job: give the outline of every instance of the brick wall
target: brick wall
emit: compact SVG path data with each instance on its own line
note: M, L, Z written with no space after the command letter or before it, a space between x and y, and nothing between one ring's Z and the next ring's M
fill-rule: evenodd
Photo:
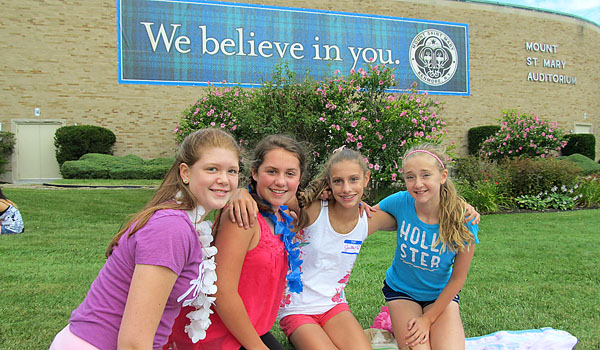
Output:
M116 155L133 153L145 158L171 155L175 145L172 132L182 111L204 93L205 88L152 85L117 84L117 64L116 1L52 0L41 1L21 0L3 2L0 35L2 62L0 66L0 121L6 131L12 119L34 118L34 108L39 107L43 119L64 119L70 126L74 123L99 125L111 129L117 136ZM261 0L245 2L433 20L469 23L469 39L471 96L435 96L446 103L445 117L448 122L448 143L455 140L461 152L466 153L466 133L469 127L496 123L504 108L516 108L523 112L533 112L546 120L556 121L567 130L574 129L575 123L592 124L597 140L600 117L600 27L579 19L560 15L488 4L445 0L410 1L406 0L362 1L356 0ZM577 85L527 82L527 72L554 73L577 77ZM564 69L532 67L526 65L527 56L567 61ZM556 54L526 52L525 42L558 44ZM600 156L600 141L597 152Z

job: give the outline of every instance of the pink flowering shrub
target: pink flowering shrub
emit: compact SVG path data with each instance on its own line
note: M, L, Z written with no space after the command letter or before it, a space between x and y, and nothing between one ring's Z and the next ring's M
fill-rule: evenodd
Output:
M494 160L524 156L544 158L558 155L560 150L567 144L564 138L565 132L557 127L557 123L550 123L534 115L523 114L519 115L517 111L514 110L504 111L501 125L501 129L493 136L484 141L481 148L480 153L482 157Z
M174 130L175 135L178 143L182 142L187 135L196 130L209 127L222 128L229 132L243 145L248 145L250 139L254 138L254 133L251 128L251 120L244 117L247 106L255 95L255 90L244 90L238 86L219 88L210 85L208 90L208 94L197 101L183 112L183 116Z
M445 122L438 116L442 108L439 102L434 101L425 93L420 94L413 90L409 93L399 94L386 93L385 90L394 85L393 70L383 65L369 65L366 70L362 68L356 71L351 71L347 77L341 77L337 71L332 79L320 82L315 92L321 99L323 108L318 118L327 134L323 137L324 142L314 145L321 152L327 152L343 145L359 150L364 154L368 161L374 188L387 187L401 178L401 157L405 150L413 144L424 141L439 144L446 133Z
M278 66L269 80L264 81L261 87L253 90L243 89L237 86L232 87L210 88L208 94L186 110L175 131L176 137L179 142L191 131L206 127L220 127L230 132L241 144L249 149L265 135L276 133L287 133L306 143L312 162L309 177L315 174L331 152L342 145L361 151L367 159L375 192L385 188L401 180L401 157L405 149L418 142L440 143L446 133L444 120L439 116L444 107L438 102L433 100L425 93L419 93L414 90L402 94L385 92L396 83L393 70L383 65L371 65L352 71L345 77L337 70L332 77L317 81L307 78L299 83L295 74L284 66Z

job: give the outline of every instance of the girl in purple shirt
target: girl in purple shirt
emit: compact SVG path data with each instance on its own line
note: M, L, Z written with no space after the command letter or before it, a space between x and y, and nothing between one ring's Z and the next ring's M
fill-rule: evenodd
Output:
M192 333L201 338L208 325L203 318L214 300L206 295L215 292L214 249L209 246L212 239L210 222L203 221L210 211L224 207L238 183L240 148L230 135L218 129L202 129L191 134L182 142L174 163L154 196L145 207L139 212L118 232L107 248L107 260L83 302L72 314L68 325L55 337L50 350L91 349L159 349L166 343L173 323L182 305L190 305L196 307L195 319L191 316Z

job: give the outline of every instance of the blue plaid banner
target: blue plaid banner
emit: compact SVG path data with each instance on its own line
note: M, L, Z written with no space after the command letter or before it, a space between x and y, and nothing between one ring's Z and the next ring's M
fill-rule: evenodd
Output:
M469 95L468 24L455 23L329 11L195 0L117 0L119 83L178 85L220 85L239 84L245 87L257 87L270 76L276 65L284 63L302 79L307 73L317 80L332 75L336 69L346 74L352 69L365 68L369 61L395 68L397 86L389 92L407 91L414 82L418 90L436 94Z

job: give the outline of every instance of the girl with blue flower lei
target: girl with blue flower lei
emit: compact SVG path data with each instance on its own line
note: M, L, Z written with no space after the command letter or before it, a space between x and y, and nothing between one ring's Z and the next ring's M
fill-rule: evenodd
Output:
M297 245L291 244L295 233L291 231L292 218L288 213L285 204L295 198L300 183L306 168L306 157L300 144L292 138L281 135L272 135L265 138L256 146L252 163L249 191L258 205L257 225L242 227L229 220L218 220L215 224L216 270L218 278L214 314L210 315L211 324L206 333L205 338L194 344L186 333L185 324L193 309L183 309L174 325L167 349L283 349L282 345L269 332L274 325L286 282L291 290L299 292L302 288L300 277ZM220 215L230 216L233 208L228 207Z

